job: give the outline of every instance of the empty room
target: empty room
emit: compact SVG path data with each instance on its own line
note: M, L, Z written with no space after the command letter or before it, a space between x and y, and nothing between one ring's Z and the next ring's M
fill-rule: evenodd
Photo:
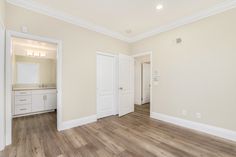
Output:
M0 0L0 157L236 157L236 19L236 0L77 0Z

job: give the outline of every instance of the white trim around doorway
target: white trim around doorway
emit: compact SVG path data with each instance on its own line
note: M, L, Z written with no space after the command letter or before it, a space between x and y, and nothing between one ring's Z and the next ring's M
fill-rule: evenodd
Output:
M152 84L153 80L152 82L153 72L153 62L152 51L147 51L149 52L139 53L138 53L134 55L132 55L133 58L145 56L150 55L150 63L151 61L150 66L150 80L151 78L150 83L151 86L150 91L150 113L152 113L153 109L153 104L152 106L153 102L152 97L153 93L152 95L153 91L152 93L153 82Z
M5 72L5 54L5 28L2 22L0 21L0 54L0 92L1 90L0 95L0 151L4 149L5 145L5 126L5 116L4 118L5 112L5 92L4 94L5 88L5 80L4 76Z
M12 142L12 99L12 77L11 60L12 56L11 45L11 39L12 37L16 37L34 40L52 43L57 45L57 130L60 131L62 130L62 97L61 99L62 93L62 86L61 82L62 74L62 41L45 37L37 36L35 35L22 33L9 30L7 30L6 33L6 63L5 86L6 84L5 91L6 95L5 96L5 102L6 106L5 109L6 115L5 113L6 119L6 124L5 128L6 132L5 133L6 145L10 145Z

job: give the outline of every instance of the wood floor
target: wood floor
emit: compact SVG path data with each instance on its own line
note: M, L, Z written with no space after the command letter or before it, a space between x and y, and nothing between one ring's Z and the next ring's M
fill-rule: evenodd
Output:
M90 124L61 132L57 132L56 127L56 117L55 113L51 113L14 119L13 124L13 144L0 153L0 157L155 157L153 156L162 157L236 157L236 143L193 131L155 120L149 118L148 111L149 105L147 104L143 106L136 106L135 112L121 118L114 116L102 119L95 123Z

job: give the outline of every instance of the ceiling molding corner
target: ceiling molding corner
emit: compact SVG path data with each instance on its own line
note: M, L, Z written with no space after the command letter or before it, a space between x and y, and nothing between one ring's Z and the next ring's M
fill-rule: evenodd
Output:
M234 8L236 7L236 0L228 0L227 2L221 3L210 8L206 10L200 12L194 15L187 17L181 19L171 23L172 24L165 25L144 33L137 35L134 37L130 38L130 42L137 42L146 38L157 35L164 32L169 31L176 28L189 24L190 24L205 18L218 14Z
M192 23L208 17L218 14L236 7L236 0L228 0L225 2L216 5L206 10L200 12L194 15L183 18L179 20L177 20L169 24L155 28L155 29L140 34L133 37L127 37L118 32L113 31L84 20L59 11L40 4L32 1L24 0L7 0L7 2L13 5L27 9L32 11L52 17L63 21L92 31L106 35L125 42L132 43L137 42L146 38L157 35L164 32L169 31L176 28Z
M24 8L31 11L46 15L71 24L76 25L83 28L99 33L121 40L126 42L130 42L130 39L127 37L117 32L113 31L112 31L101 26L99 26L87 21L70 15L48 7L32 1L24 0L7 0L7 3L20 7Z

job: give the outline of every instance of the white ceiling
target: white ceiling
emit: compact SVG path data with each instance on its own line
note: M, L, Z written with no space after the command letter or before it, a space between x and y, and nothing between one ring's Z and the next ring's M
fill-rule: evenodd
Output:
M217 9L223 10L221 6L232 5L232 1L236 7L235 0L17 0L6 0L10 2L18 3L25 2L20 5L23 7L31 6L31 10L36 10L36 5L38 5L37 9L41 9L40 12L42 12L44 6L44 10L49 11L54 10L55 13L59 13L64 17L68 17L79 20L80 23L86 23L87 27L94 26L95 30L99 30L105 34L110 34L114 36L121 36L127 39L135 38L140 36L140 38L148 36L147 34L156 31L158 34L158 29L162 29L165 27L169 27L174 24L181 20L189 19L198 17L195 15L204 16L203 14L209 14ZM165 7L160 11L156 10L156 5L160 3Z

